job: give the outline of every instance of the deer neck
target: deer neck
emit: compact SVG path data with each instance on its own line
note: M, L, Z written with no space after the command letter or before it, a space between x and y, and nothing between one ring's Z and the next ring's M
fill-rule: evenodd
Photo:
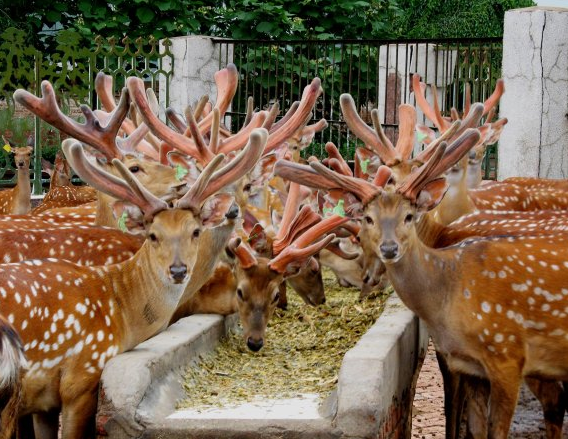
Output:
M441 235L443 235L447 228L447 227L443 225L438 222L432 217L431 213L425 213L422 217L416 226L417 235L424 244L432 248L438 240Z
M466 174L465 172L461 179L453 184L451 184L442 201L436 209L435 217L442 224L446 225L452 222L462 216L475 211L475 207L470 198L469 198Z
M482 172L481 161L473 165L468 165L467 170L467 189L474 189L480 186L482 179Z
M108 268L107 282L111 282L111 287L122 318L122 350L127 351L151 337L166 327L188 282L177 284L172 283L165 274L161 274L151 259L148 249L149 242L145 242L135 256L121 264L117 264Z
M188 301L195 293L201 289L213 274L221 253L222 253L227 244L229 239L235 228L235 221L226 221L219 226L212 228L208 228L203 231L199 244L197 261L192 271L190 280L179 302L181 305Z
M449 252L432 249L422 242L416 233L411 233L406 251L397 262L385 264L387 275L397 293L406 306L414 312L430 327L434 321L438 325L447 318L445 310L449 301L449 294L458 274L453 252Z
M109 204L109 196L98 191L97 192L97 199L95 221L95 225L99 226L103 226L116 228L117 223L115 219L111 208Z
M31 191L30 176L29 169L18 169L17 174L17 184L14 191L14 203L12 213L15 214L26 214L30 212L31 208Z

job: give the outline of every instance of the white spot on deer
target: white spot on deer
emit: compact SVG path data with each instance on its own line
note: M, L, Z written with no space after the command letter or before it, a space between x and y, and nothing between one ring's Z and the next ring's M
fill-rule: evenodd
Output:
M3 258L3 262L8 263L12 262L11 261L10 255L9 254L5 254Z
M541 305L541 310L547 312L545 311L549 311L551 307L550 306L548 303Z
M50 327L50 330L54 335L57 331L57 327L55 323L52 323Z
M28 320L24 320L22 323L21 328L23 330L25 330L27 328L28 324Z
M494 335L494 340L496 343L500 343L503 342L504 338L503 334L499 333L498 333Z
M90 333L86 338L85 343L87 345L91 344L91 342L92 342L94 338L93 334Z
M56 280L60 282L64 281L63 280L62 276L59 274L56 275Z
M496 304L495 307L495 309L497 313L501 313L502 311L502 306L500 304Z
M100 343L101 342L104 340L104 332L101 330L100 329L97 333L97 339Z
M549 333L549 336L560 336L564 335L565 331L561 329L558 328Z
M49 331L45 331L44 334L44 340L48 340L50 337L50 333Z
M87 312L87 308L84 304L80 303L77 303L75 307L76 311L78 311L80 314L85 315Z
M488 313L491 311L491 304L486 301L484 301L483 303L482 301L481 307L483 312Z
M17 291L14 296L15 300L18 304L21 303L21 297L19 293Z
M524 283L518 284L512 283L511 286L513 290L514 291L519 292L523 292L528 290L528 286Z
M63 294L60 290L60 292L58 292L58 298L59 300L63 300Z

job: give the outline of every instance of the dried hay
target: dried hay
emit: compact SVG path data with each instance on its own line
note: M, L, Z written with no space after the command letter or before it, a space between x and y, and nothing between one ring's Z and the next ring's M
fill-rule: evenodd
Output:
M251 401L256 398L285 398L311 393L319 394L323 400L335 388L341 363L346 351L351 348L376 320L382 311L388 293L369 298L363 302L358 302L358 289L338 287L332 272L325 270L324 281L327 300L325 305L316 308L305 305L293 291L289 291L287 311L278 310L269 325L264 347L257 353L248 350L241 333L233 333L219 345L215 352L201 358L200 364L188 368L183 385L187 393L187 398L178 404L178 408L207 408L233 405Z

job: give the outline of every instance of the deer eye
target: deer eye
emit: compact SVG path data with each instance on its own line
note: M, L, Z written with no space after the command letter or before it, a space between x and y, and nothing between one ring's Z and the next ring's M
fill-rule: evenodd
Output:
M140 171L140 167L136 165L129 167L129 171L132 173L136 173Z
M242 289L238 288L237 291L237 295L240 300L244 300Z
M404 220L404 221L406 224L410 223L413 219L413 214L407 214Z
M366 223L370 225L373 225L374 223L373 219L369 216L365 216L364 218Z
M247 184L243 187L243 191L248 192L251 190L252 186L249 182L248 184Z
M200 236L201 230L199 229L195 229L192 234L193 238L198 238Z
M157 236L153 233L150 233L149 238L152 242L157 242L158 240Z

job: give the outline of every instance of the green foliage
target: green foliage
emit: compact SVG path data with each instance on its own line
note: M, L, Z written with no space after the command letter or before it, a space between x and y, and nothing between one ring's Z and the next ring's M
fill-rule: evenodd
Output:
M505 10L533 6L533 0L461 0L398 0L399 7L404 11L394 22L393 29L397 35L409 38L459 38L498 37L503 35L503 26Z

